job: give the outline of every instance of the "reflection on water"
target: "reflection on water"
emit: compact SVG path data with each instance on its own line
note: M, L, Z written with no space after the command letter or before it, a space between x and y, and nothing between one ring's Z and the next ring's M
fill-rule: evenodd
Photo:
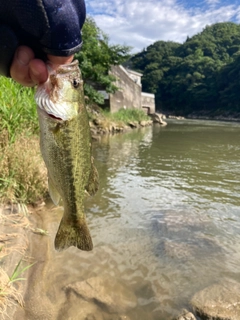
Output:
M169 319L184 307L188 307L189 300L195 292L225 277L229 277L239 281L240 241L239 183L240 161L239 124L219 122L180 121L170 123L164 128L156 126L110 137L103 137L101 143L94 143L94 156L100 176L100 190L95 196L86 200L86 212L95 247L93 252L88 253L72 248L64 253L57 253L53 268L59 288L72 281L81 280L98 275L109 275L117 279L133 292L137 298L137 306L126 314L131 319Z

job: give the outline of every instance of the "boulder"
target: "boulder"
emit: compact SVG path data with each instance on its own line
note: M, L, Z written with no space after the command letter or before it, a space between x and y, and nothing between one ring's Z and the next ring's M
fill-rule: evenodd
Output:
M196 320L195 316L190 312L188 310L184 309L183 309L180 315L176 318L174 319L177 320Z
M96 276L83 281L76 282L65 287L67 295L71 294L73 293L87 302L91 302L100 307L104 311L108 313L117 313L119 314L124 313L129 310L136 307L137 303L137 298L130 290L117 280L109 276Z
M193 297L191 301L192 306L194 311L200 318L206 320L210 319L219 320L240 320L240 283L238 282L228 280L220 284L214 284L196 293Z
M163 126L167 125L167 122L164 121L163 118L164 115L159 113L155 113L150 115L152 119L152 120L154 123L158 123Z

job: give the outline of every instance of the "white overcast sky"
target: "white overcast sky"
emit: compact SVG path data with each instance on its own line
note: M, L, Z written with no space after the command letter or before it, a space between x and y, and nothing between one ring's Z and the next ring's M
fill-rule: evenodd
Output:
M87 9L87 14L94 18L99 28L107 34L110 39L110 43L133 46L133 52L137 52L158 40L184 42L187 37L201 32L206 25L210 25L217 22L233 21L240 24L240 1L236 0L141 0L85 0Z

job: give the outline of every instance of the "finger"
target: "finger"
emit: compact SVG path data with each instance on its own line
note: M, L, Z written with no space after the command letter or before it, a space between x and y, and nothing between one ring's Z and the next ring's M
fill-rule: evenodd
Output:
M29 66L29 74L31 79L33 83L38 84L44 83L46 80L47 82L48 74L46 63L39 59L34 59L30 61Z
M62 57L58 56L48 55L48 59L51 63L53 68L63 64L67 64L71 63L74 57L74 55L73 55L66 57Z
M12 64L10 68L10 74L13 79L21 84L25 86L34 86L35 84L31 78L29 72L29 64L32 59L34 59L34 52L28 47L24 46L20 46L16 51L15 55L14 56Z

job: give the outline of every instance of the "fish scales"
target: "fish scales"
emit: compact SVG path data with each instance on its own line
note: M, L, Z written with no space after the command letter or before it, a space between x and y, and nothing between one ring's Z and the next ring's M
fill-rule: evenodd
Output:
M63 203L64 213L55 240L55 248L59 250L65 249L72 245L84 250L92 250L93 245L86 221L84 211L84 200L86 193L92 195L98 190L98 176L96 168L94 166L91 151L91 137L88 116L84 103L83 86L78 65L74 62L64 70L64 65L49 76L50 80L44 85L37 90L36 99L38 106L38 112L40 128L40 144L42 155L48 170L49 193L54 203L58 204L61 198ZM65 116L66 120L60 119Z

